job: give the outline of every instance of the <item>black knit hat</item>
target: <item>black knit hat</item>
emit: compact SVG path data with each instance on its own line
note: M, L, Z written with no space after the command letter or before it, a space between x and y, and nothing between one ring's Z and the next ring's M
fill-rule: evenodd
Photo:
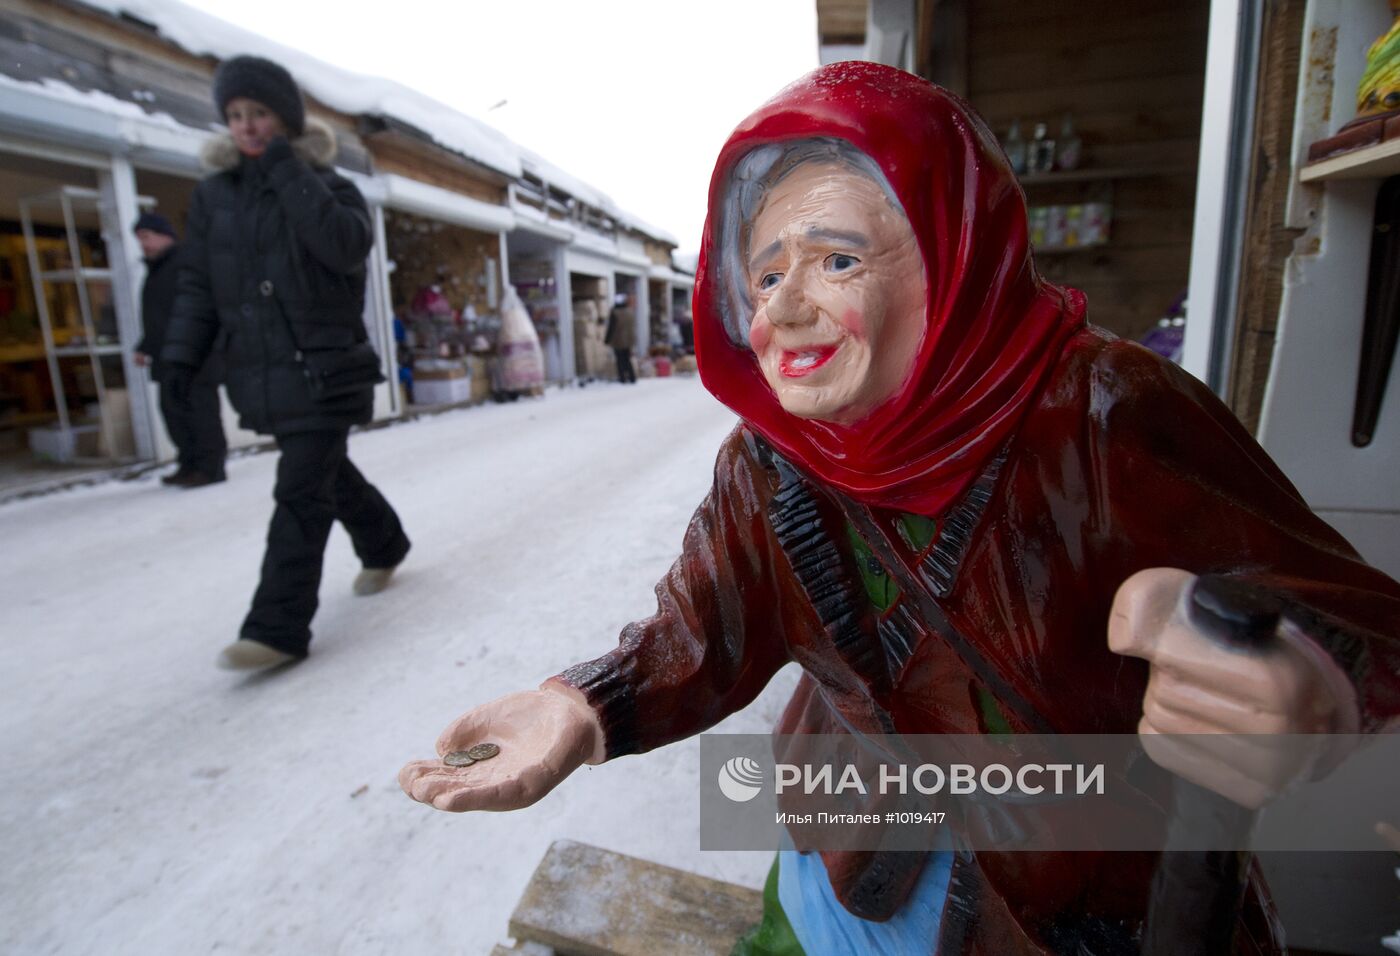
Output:
M166 235L175 238L176 233L170 221L164 216L158 213L148 212L142 212L139 217L133 229L134 233L145 230Z
M242 55L223 61L215 72L213 86L215 104L221 117L226 115L227 104L233 99L243 97L253 100L269 108L281 119L291 136L299 136L304 132L305 108L301 92L291 74L281 65L261 57Z

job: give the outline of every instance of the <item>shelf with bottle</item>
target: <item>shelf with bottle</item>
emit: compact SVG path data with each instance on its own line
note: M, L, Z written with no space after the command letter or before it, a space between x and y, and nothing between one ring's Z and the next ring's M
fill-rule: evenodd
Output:
M540 280L526 280L512 279L512 285L525 303L545 301L552 302L557 300L556 282L552 277Z
M1104 246L1108 243L1112 214L1112 204L1105 201L1079 204L1046 206L1033 206L1028 209L1029 241L1037 253L1064 253L1090 251Z
M1075 129L1072 113L1065 113L1058 138L1050 138L1048 124L1042 122L1035 125L1031 139L1022 138L1020 119L1014 120L1001 144L1021 185L1027 187L1075 183L1110 182L1116 180L1177 175L1193 172L1192 167L1185 165L1150 165L1099 167L1085 165L1085 148Z
M1020 120L1015 118L1001 143L1013 170L1020 177L1048 174L1056 170L1069 171L1077 169L1083 159L1083 143L1075 131L1072 114L1064 113L1058 139L1050 137L1048 123L1040 122L1035 124L1031 138L1027 140L1022 136Z
M539 335L543 337L557 336L560 312L556 288L557 284L552 272L541 272L539 278L519 278L513 265L512 276L512 284L519 295Z

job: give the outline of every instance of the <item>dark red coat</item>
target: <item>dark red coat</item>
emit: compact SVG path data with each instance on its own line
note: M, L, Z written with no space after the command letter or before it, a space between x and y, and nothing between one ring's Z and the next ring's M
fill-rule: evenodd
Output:
M1197 381L1146 350L1090 329L1072 340L1010 448L942 608L950 622L973 642L1057 733L1134 733L1148 676L1145 663L1110 653L1106 641L1108 612L1117 587L1136 570L1160 566L1236 575L1283 593L1329 617L1361 650L1341 661L1358 686L1367 730L1400 716L1400 585L1361 562L1347 542L1317 517L1224 406ZM774 531L773 517L780 476L751 432L741 424L720 449L713 489L692 519L680 558L657 587L658 613L626 627L617 650L562 675L592 701L605 727L609 757L649 750L704 730L749 703L778 669L793 659L806 671L779 730L841 732L843 722L872 733L978 733L988 730L982 683L931 628L920 635L903 667L888 681L859 663L861 648L839 647L805 592ZM980 854L961 878L987 884L961 953L1037 953L1041 929L1066 912L1141 921L1154 860L1150 855L1112 854L1109 865L1095 854ZM839 898L855 911L877 917L901 902L918 871L901 872L877 899L858 899L871 868L890 866L870 854L832 854L826 859ZM1255 952L1280 952L1257 904L1250 915ZM812 482L827 526L840 521L840 504ZM880 614L872 604L861 609L865 634L875 635ZM849 581L859 579L848 547L842 550ZM1014 730L1035 729L1004 711Z

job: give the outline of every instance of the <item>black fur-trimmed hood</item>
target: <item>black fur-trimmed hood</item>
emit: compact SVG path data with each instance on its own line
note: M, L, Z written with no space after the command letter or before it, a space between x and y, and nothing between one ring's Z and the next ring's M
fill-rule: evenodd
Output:
M307 117L303 134L291 141L291 146L298 157L312 166L325 168L330 167L337 151L335 131L324 121L314 117ZM226 131L215 135L204 144L200 151L200 163L208 172L223 172L236 167L242 159L231 135Z

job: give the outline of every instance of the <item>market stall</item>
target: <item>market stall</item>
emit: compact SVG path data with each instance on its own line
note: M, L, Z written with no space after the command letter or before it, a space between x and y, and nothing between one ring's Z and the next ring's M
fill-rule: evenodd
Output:
M102 203L101 180L93 168L7 153L0 154L0 350L0 471L17 474L50 464L108 465L133 460L138 456L134 411L144 414L143 395L133 395L129 382L139 380L128 366L137 331L129 304L123 301L110 263L122 256L121 235Z
M574 352L577 374L581 381L600 380L616 377L611 353L604 341L607 317L611 308L612 295L608 279L600 275L571 271L569 276L573 323Z
M500 327L499 309L502 285L499 235L395 209L385 209L385 231L388 257L393 266L390 276L390 290L395 322L396 354L401 383L411 405L439 405L481 401L492 393L491 370Z
M568 319L571 293L563 260L563 243L527 229L517 229L506 237L510 283L522 300L539 339L543 357L545 379L550 382L564 382L574 378L573 336Z

